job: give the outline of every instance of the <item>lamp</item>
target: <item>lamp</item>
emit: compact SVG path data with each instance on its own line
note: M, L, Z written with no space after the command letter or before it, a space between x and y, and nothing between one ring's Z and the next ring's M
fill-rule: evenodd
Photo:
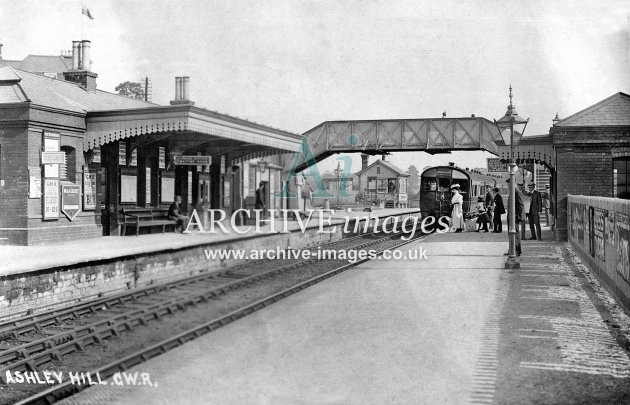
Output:
M262 159L260 160L259 160L257 164L259 169L261 173L265 173L269 165L270 164L266 161Z
M498 120L493 120L505 144L510 146L509 169L509 176L510 180L509 187L509 197L510 203L508 209L508 228L509 244L508 259L504 268L520 268L520 264L516 258L515 246L516 242L516 229L515 225L516 221L515 200L515 184L516 164L514 161L514 153L513 149L521 140L529 119L522 119L517 113L512 103L512 88L510 84L509 92L510 103L504 116Z
M340 198L341 184L340 180L343 170L340 166L340 162L338 160L338 164L337 167L334 171L337 181L337 209L341 209L340 202Z

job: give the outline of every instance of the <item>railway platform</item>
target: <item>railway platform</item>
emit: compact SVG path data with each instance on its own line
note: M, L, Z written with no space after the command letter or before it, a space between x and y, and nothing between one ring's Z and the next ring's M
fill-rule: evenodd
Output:
M263 223L258 234L255 225L248 224L233 228L228 220L223 222L223 229L217 225L213 234L207 224L203 234L193 227L188 234L172 233L149 234L137 236L111 236L45 245L27 246L14 246L0 245L0 320L14 319L23 316L70 305L74 303L146 287L155 284L177 280L196 274L221 271L230 266L246 263L248 259L235 257L211 259L206 256L209 250L220 252L235 250L248 251L265 249L271 246L300 249L336 241L348 236L343 230L347 218L353 219L370 215L381 220L390 217L397 217L401 220L409 216L419 216L419 209L382 209L367 213L356 209L350 212L345 211L322 215L321 221L316 210L308 222L304 217L303 222L274 220L273 225L268 222Z
M370 260L226 326L128 370L127 374L144 373L150 384L119 384L121 377L94 386L64 400L63 404L208 403L237 404L247 403L354 404L375 403L499 403L629 403L630 367L628 336L630 321L576 258L568 245L554 241L548 228L543 228L543 241L524 241L520 269L504 270L507 234L471 233L433 235L400 248L404 254L422 247L427 259Z

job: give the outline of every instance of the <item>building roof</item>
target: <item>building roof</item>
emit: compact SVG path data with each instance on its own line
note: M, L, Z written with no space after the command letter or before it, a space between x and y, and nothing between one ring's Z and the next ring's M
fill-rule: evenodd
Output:
M20 61L0 60L0 67L9 66L23 70L38 73L62 73L68 71L72 68L72 57L59 55L58 56L44 55L28 55L24 60Z
M146 108L156 106L155 104L99 90L93 92L87 91L75 83L56 79L10 67L1 67L0 72L0 102L5 103L29 101L34 104L73 112L84 113L91 111Z
M553 127L589 127L612 126L630 126L630 95L619 92L585 109L555 123Z
M379 159L374 162L365 168L357 172L356 175L360 175L363 172L378 164L384 165L393 171L400 175L406 176L410 176L400 168L388 161L380 159Z

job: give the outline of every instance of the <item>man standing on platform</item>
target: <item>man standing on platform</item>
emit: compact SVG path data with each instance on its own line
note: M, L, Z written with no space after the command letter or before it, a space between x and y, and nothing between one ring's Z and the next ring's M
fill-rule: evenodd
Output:
M529 220L529 224L531 235L530 240L542 240L540 221L539 213L542 207L542 198L540 193L535 188L535 183L531 183L529 186L529 193L525 194L530 197L531 201L528 214Z
M259 188L256 190L255 195L256 199L255 200L255 209L258 209L263 210L262 214L262 218L265 218L265 211L266 207L265 200L266 200L265 195L265 182L260 182L259 184Z
M543 205L546 221L546 226L550 226L549 212L550 208L550 187L549 185L545 185L545 192L541 194Z
M492 190L489 186L486 194L485 197L485 204L487 209L487 213L492 224L493 222L493 218L494 202L494 198L492 192L491 193Z
M526 196L525 191L525 182L517 184L516 192L519 193L523 204L523 210L521 218L522 220L522 225L520 230L521 234L521 239L524 240L526 239L526 227L525 225L528 221L529 214L529 209L531 201L530 197Z
M502 220L501 216L505 213L505 209L502 197L499 193L499 188L495 187L492 191L493 191L493 205L494 209L493 218L493 233L502 233Z

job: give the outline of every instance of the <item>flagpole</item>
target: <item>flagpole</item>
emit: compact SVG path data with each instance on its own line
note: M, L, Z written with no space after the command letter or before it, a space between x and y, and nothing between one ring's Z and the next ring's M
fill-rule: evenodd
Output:
M81 26L80 40L83 40L83 1L81 0L81 15L80 13L81 22L80 26Z

